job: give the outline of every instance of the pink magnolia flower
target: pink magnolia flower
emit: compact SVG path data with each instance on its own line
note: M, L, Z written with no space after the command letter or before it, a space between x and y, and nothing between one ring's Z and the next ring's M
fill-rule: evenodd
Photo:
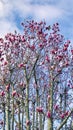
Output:
M50 60L48 56L46 56L45 59L47 62L50 62Z
M50 95L48 95L48 100L50 100Z
M51 52L52 54L56 54L57 52L54 48Z
M73 48L71 51L71 52L73 56Z
M5 94L5 92L3 90L0 95L3 97Z
M6 91L9 91L10 85L9 83L6 87Z
M54 108L56 110L58 110L59 106L57 105L55 105Z
M19 82L21 83L18 85L23 86L24 85L23 82Z
M57 72L61 73L59 72L63 71L59 68L57 70Z
M3 43L4 39L3 41L3 38L0 38L0 42Z
M63 51L67 51L67 47L64 46Z
M69 44L67 43L68 44L64 44L64 47L68 48Z
M41 44L40 42L39 47L42 48L43 46L42 42Z
M67 60L65 63L65 66L68 66L69 64L69 62Z
M8 63L6 60L3 65L7 65Z
M20 68L24 67L24 65L25 64L21 63L17 66Z
M33 44L30 48L33 52L34 51L35 47Z
M36 110L37 112L42 113L43 113L43 108L41 107L37 107Z
M4 123L1 119L0 124L1 125L5 124Z
M1 58L0 61L3 61L4 59L5 58Z
M66 116L70 115L69 114L69 111L67 111L63 114Z
M26 122L27 127L29 125L30 125L31 122L28 120Z
M51 114L49 110L47 113L47 118L51 118Z
M70 44L72 42L69 40L67 40L67 43Z
M62 55L58 55L57 58L60 62L63 58L63 56Z
M63 112L60 116L63 120L64 119L65 115Z
M16 90L15 89L12 93L13 98L16 94Z

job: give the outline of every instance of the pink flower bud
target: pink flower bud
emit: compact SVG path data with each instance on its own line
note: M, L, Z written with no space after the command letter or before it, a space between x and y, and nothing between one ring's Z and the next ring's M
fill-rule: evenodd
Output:
M72 42L69 40L67 40L68 45L70 43Z
M73 54L73 50L71 50L72 56Z
M57 105L55 105L54 108L56 110L58 110L59 106Z
M63 112L60 116L63 120L64 119L65 115Z
M69 86L67 87L70 87L70 83L66 84Z
M5 124L4 123L1 119L0 124L1 125Z
M21 41L22 39L22 42L25 42L26 41L24 37L22 37Z
M30 125L31 122L29 121L30 120L26 121L26 124L27 126Z
M62 55L58 55L57 57L58 61L60 61L64 58L63 57Z
M16 90L15 89L12 93L13 98L16 94Z
M67 51L67 47L65 47L64 46L63 51Z
M6 91L9 91L10 85L9 83L6 87Z
M24 67L24 64L22 63L17 66L20 68Z
M5 58L1 58L0 60L3 61L4 59Z
M22 81L20 84L20 86L23 86L24 85Z
M51 118L51 114L49 110L47 113L47 118Z
M3 65L7 65L8 63L6 60Z
M5 92L3 90L1 93L2 98L5 94Z
M35 48L35 47L33 44L31 47L30 47L33 52Z
M60 73L61 71L60 67L57 71L58 72Z
M48 56L46 56L45 59L47 62L50 62L50 60Z
M70 111L67 111L63 114L66 116L68 116L69 112Z
M65 66L68 66L69 64L67 60L65 63Z
M43 47L42 43L40 43L39 46L41 49Z
M52 54L56 54L56 50L52 50L51 52Z
M43 108L41 107L37 107L36 110L37 112L42 113L43 112Z
M50 100L50 95L48 95L48 100Z
M69 44L64 44L64 47L68 48Z

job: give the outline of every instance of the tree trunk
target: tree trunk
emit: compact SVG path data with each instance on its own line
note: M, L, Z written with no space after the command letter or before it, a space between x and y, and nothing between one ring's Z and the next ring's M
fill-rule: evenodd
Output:
M14 130L14 97L12 97L12 130ZM12 93L14 89L12 85Z
M50 73L50 86L49 90L50 100L48 102L48 111L50 112L51 116L52 117L48 118L48 125L47 130L53 130L53 116L52 118L53 114L53 76L51 71Z
M6 120L5 109L5 104L4 102L3 106L4 118L3 130L5 130L5 124Z
M10 103L10 94L8 90L6 97L7 104L5 105L7 105L6 108L6 130L10 130L10 109L9 111Z
M22 92L22 130L23 130L24 120L24 108L25 106L23 96L23 90Z
M30 123L27 123L28 122L30 122L29 113L29 86L28 81L26 87L26 130L30 130Z
M32 126L32 130L35 130L34 126L35 128L35 102L33 105L33 117Z
M18 122L19 125L18 126L19 130L23 130L21 129L21 125L20 114L20 103L18 106L18 120L19 124Z
M39 117L39 118L40 126L39 124L40 130L42 130L42 114L40 112Z
M38 90L37 88L36 93L36 106L38 107L39 102L38 104L39 101L38 100L38 93L39 95ZM38 112L36 110L36 130L38 129Z

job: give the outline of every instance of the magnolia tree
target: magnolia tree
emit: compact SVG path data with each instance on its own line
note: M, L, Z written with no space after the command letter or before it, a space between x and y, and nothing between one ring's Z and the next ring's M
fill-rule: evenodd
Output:
M22 25L24 29L23 34L18 34L15 30L15 34L9 33L3 38L0 38L0 128L3 130L42 130L46 129L47 130L65 130L73 128L73 95L72 97L73 91L73 49L70 40L65 41L64 36L60 34L59 25L60 24L56 23L51 27L46 25L46 23L42 21L40 22L36 22L34 20L30 21L23 22ZM45 125L46 123L46 127L45 129Z

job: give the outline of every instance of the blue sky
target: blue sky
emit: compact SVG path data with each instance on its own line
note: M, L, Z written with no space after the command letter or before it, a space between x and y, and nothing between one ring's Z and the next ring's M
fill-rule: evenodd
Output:
M49 26L49 24L51 25L56 22L59 22L60 26L60 29L61 31L64 35L66 39L71 39L72 42L73 40L73 0L0 0L0 37L4 35L8 32L14 32L14 30L17 30L19 33L21 30L20 23L25 20L29 19L33 19L38 21L43 20L45 20Z

